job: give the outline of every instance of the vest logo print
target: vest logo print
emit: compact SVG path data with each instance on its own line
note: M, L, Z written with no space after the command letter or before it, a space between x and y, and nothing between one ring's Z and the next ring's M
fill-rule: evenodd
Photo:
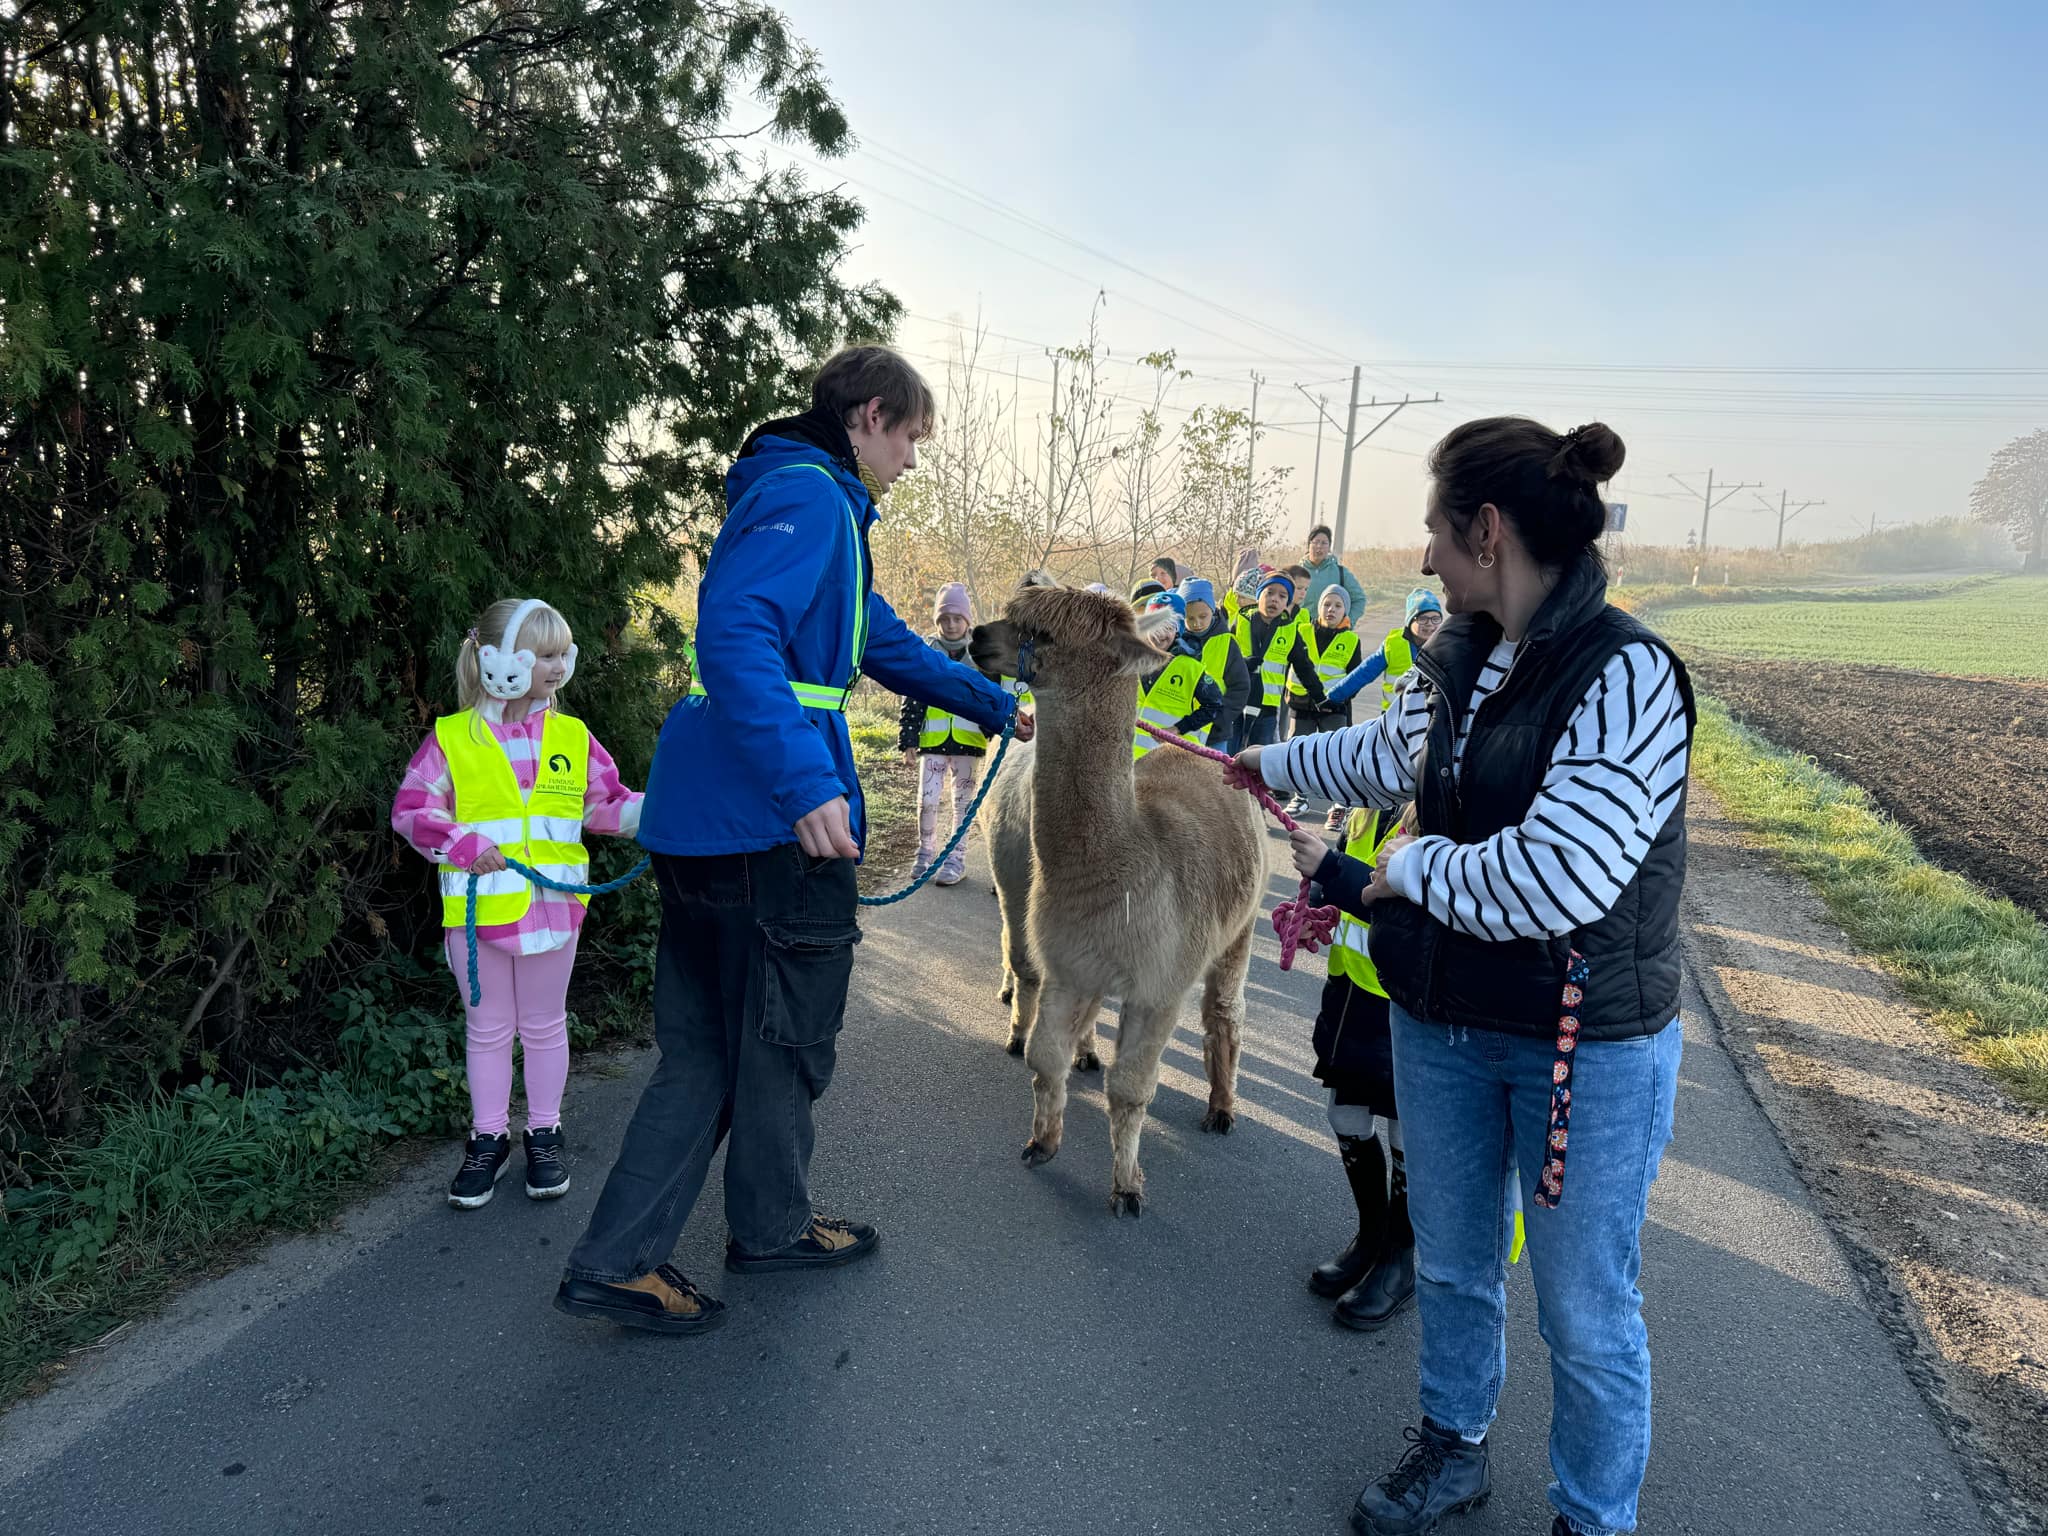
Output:
M550 756L547 761L547 767L551 773L560 774L567 774L572 769L572 762L566 754L557 753Z

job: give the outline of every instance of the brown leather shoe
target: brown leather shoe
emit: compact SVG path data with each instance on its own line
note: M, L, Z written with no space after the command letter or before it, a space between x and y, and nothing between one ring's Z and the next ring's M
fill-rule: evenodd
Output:
M727 1270L738 1273L758 1273L784 1270L834 1267L854 1261L873 1251L879 1242L879 1233L873 1226L814 1214L810 1228L795 1242L767 1254L750 1254L729 1241L725 1262Z
M670 1334L691 1334L709 1331L725 1321L725 1304L701 1291L672 1264L662 1264L651 1273L615 1284L565 1276L558 1289L554 1304L557 1309L574 1316L606 1320L619 1325Z

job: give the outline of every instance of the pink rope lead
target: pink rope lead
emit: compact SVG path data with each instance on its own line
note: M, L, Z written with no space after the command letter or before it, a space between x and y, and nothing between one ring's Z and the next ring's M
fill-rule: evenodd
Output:
M1271 918L1280 946L1279 968L1290 971L1298 949L1316 954L1333 942L1340 913L1335 906L1311 907L1312 880L1304 876L1295 898L1276 906ZM1240 769L1230 755L1139 720L1138 727L1160 741L1223 765L1227 784L1248 791L1279 824L1291 834L1298 826L1262 781Z

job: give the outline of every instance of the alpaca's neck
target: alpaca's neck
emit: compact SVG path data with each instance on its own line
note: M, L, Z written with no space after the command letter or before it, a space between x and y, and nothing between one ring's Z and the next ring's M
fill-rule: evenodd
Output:
M1133 778L1132 744L1137 708L1137 692L1134 680L1125 676L1088 690L1049 700L1038 727L1033 784L1035 828L1076 828L1076 822L1085 825L1087 835L1034 838L1040 863L1054 867L1068 860L1095 862L1103 856L1105 840L1115 843L1135 827L1137 809Z

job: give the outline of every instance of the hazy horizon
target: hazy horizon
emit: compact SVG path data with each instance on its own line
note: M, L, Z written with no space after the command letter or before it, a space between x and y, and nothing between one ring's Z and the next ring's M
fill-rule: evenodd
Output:
M1307 528L1317 418L1303 384L1342 422L1353 362L1365 365L1364 391L1445 396L1401 414L1356 456L1348 543L1408 544L1420 522L1426 447L1456 420L1515 409L1562 427L1602 418L1629 443L1629 462L1612 487L1639 539L1681 544L1699 505L1667 477L1763 482L1765 497L1821 498L1790 536L1822 541L1881 524L1957 515L1997 446L2048 421L2048 315L2038 275L2048 220L2038 195L2048 138L2029 72L2048 40L2048 12L2012 4L1929 13L1901 6L1813 7L1791 19L1754 4L1669 16L1654 8L1580 7L1568 17L1501 6L1376 11L1284 3L1258 13L1216 7L942 6L911 0L886 14L797 4L791 24L816 49L861 146L809 177L847 183L869 210L847 275L885 284L907 308L898 341L936 377L957 327L978 321L991 332L982 363L1016 379L1027 417L1049 401L1047 348L1081 339L1096 291L1106 292L1101 336L1116 360L1170 347L1192 372L1175 402L1246 405L1259 372L1260 463L1292 465L1283 536ZM1745 490L1713 513L1712 544L1770 544L1776 518ZM1338 438L1323 441L1319 517L1335 514ZM1119 361L1108 376L1135 400L1138 373Z

